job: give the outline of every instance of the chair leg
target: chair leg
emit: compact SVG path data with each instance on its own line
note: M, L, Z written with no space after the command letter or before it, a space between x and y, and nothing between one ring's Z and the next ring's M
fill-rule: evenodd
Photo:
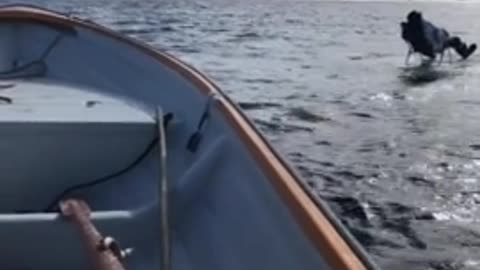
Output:
M411 47L410 46L406 56L405 61L405 65L408 66L409 59L413 52Z
M440 54L439 64L438 65L440 66L442 64L444 56L444 52L443 50Z

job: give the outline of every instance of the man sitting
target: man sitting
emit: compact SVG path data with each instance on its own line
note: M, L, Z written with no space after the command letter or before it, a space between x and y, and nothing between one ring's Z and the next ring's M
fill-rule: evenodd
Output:
M430 22L424 19L423 18L421 13L414 10L407 15L407 22L401 22L401 27L402 31L401 36L410 46L406 60L407 64L410 56L413 52L417 52L434 60L437 54L441 56L440 61L442 61L445 50L452 48L464 59L468 58L476 49L478 46L474 43L468 46L458 37L450 37L450 34L445 29L437 27Z

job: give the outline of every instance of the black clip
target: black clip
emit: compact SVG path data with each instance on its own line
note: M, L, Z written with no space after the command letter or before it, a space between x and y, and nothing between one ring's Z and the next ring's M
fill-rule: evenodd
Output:
M197 124L197 129L190 137L187 144L187 149L192 153L196 152L201 141L202 137L201 131L203 128L209 116L209 112L212 102L214 99L214 93L213 93L209 95L209 96L203 112L200 118L198 125Z
M100 240L97 247L100 252L107 251L111 251L114 256L120 261L124 259L128 256L133 252L133 248L122 249L119 244L113 237L107 236Z

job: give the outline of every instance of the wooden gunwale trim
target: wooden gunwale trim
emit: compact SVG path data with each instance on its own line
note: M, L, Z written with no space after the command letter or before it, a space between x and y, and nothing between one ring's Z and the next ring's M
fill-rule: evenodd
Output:
M199 71L165 52L160 52L149 45L140 42L97 24L33 6L21 5L11 5L7 6L0 6L0 20L11 19L23 19L70 28L79 27L94 31L109 37L128 44L153 57L194 84L203 94L217 93L218 99L218 106L228 122L237 132L240 138L254 158L261 167L271 183L280 194L306 235L321 252L329 265L335 270L362 270L367 268L359 257L337 231L332 223L318 207L304 188L295 174L273 149L264 137L255 129L253 124L248 119L228 97L215 84Z

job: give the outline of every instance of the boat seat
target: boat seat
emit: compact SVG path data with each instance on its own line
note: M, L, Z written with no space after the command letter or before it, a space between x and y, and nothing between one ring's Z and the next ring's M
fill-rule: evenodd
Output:
M0 83L0 150L2 154L0 158L0 214L34 209L43 210L52 200L69 187L81 185L123 170L142 155L157 136L155 118L147 113L119 98L106 96L78 86L60 84L47 80L35 79L37 80L16 80Z

